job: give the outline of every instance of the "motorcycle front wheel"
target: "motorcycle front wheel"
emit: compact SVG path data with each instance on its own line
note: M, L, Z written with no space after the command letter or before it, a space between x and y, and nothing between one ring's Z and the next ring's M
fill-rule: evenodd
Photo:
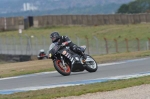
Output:
M71 71L71 70L70 66L66 63L64 64L67 66L63 66L62 62L60 61L62 60L55 60L54 62L54 66L57 71L64 76L66 76L70 75Z
M89 55L87 55L86 64L87 66L84 68L89 72L96 72L98 68L98 66L95 60Z

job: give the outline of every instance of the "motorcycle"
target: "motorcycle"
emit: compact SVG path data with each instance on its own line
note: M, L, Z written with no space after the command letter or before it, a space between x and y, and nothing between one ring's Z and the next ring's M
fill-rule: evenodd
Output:
M72 51L69 46L58 45L58 43L52 43L49 48L49 53L48 57L53 60L53 63L55 68L58 72L64 76L66 76L70 75L71 72L80 72L86 70L89 72L96 72L98 68L96 61L89 55L86 54L87 58L83 63L83 59L82 56ZM81 46L82 53L83 52L85 52L86 48L86 46Z
M37 57L38 59L39 60L48 59L48 58L44 50L45 49L41 49Z

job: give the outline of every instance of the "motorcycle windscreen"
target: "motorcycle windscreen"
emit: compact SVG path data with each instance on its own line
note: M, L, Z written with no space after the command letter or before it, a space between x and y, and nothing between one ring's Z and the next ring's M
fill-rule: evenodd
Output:
M52 57L55 53L56 55L57 50L58 52L59 46L56 45L48 52L52 54Z

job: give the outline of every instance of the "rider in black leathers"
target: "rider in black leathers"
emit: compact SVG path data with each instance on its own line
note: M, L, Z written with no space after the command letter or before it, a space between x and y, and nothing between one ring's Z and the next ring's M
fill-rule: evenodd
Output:
M75 44L66 36L60 36L58 32L54 32L50 34L50 38L51 38L53 43L56 42L58 42L59 45L67 46L66 45L70 47L70 49L76 53L77 53L83 56L83 61L85 61L87 57L81 50L82 49Z

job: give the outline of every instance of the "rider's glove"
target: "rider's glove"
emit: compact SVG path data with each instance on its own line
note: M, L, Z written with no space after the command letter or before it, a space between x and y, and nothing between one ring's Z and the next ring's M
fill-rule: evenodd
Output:
M63 42L62 45L65 46L69 43L67 42Z

